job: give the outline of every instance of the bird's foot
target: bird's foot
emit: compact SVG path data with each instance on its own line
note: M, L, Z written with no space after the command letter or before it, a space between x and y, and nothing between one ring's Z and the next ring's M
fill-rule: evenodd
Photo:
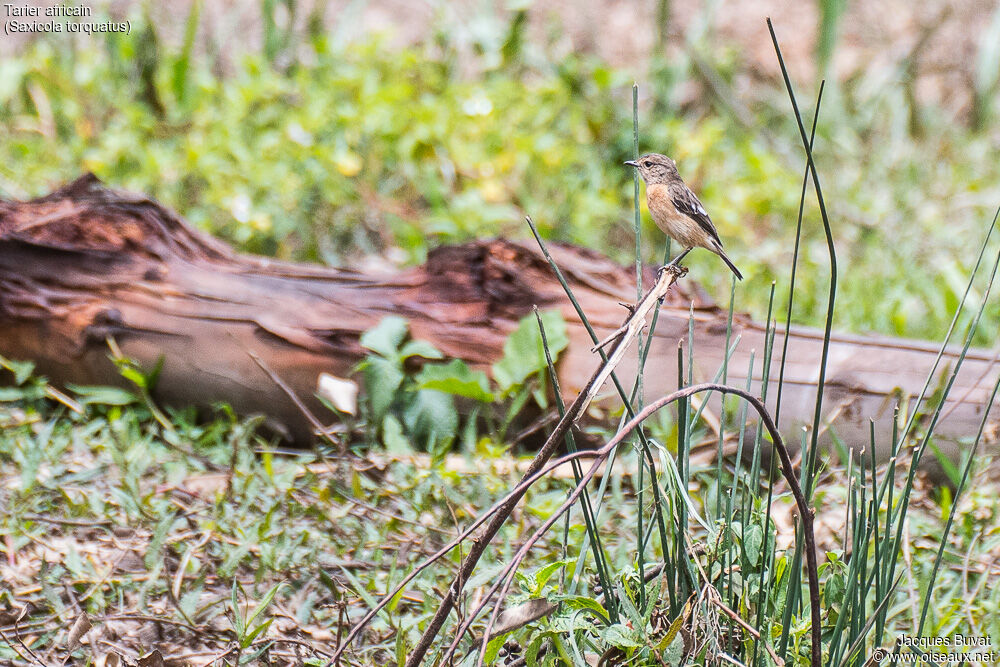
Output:
M658 282L662 278L664 272L669 271L675 274L676 278L682 277L688 273L688 268L678 264L676 259L658 268L656 276Z
M665 272L670 272L673 276L674 282L689 273L687 268L676 263L676 258L674 261L660 267L657 271L657 284L663 279ZM658 299L659 306L663 304L666 296L666 293Z
M657 275L658 280L662 278L663 272L669 269L675 273L678 279L687 273L687 269L680 265L681 260L694 248L688 247L668 263L659 269Z

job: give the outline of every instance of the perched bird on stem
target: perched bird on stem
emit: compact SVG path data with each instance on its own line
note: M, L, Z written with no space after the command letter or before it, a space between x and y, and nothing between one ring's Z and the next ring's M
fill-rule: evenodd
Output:
M641 156L638 160L627 161L623 164L637 168L646 185L647 204L655 224L671 238L683 245L685 249L667 265L676 265L695 247L705 248L721 257L738 279L743 280L742 274L724 252L721 240L716 229L704 207L697 197L685 184L679 174L674 160L661 154L652 153Z

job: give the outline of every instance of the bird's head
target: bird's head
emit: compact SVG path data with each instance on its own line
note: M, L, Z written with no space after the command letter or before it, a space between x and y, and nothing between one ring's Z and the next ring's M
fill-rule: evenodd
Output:
M642 156L636 160L627 161L623 164L635 167L638 169L640 175L648 185L653 184L667 183L671 175L676 176L678 172L675 161L663 154L650 153Z

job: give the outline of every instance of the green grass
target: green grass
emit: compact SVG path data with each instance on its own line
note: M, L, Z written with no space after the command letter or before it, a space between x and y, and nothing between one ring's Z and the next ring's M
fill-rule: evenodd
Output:
M0 442L3 556L4 590L0 599L4 633L13 637L11 621L26 603L33 605L20 623L27 646L50 664L63 659L66 629L83 610L94 625L86 643L70 651L79 662L113 649L206 659L227 653L237 636L230 595L236 581L244 619L277 583L273 603L256 619L272 623L245 655L269 645L270 659L288 665L298 640L301 658L322 658L366 608L516 482L503 455L474 475L452 469L456 463L353 463L313 453L282 454L254 435L254 426L220 413L218 421L194 426L189 415L171 415L171 434L144 408L90 405L79 415L40 399L2 404ZM994 568L1000 549L996 485L977 468L945 546L924 634L996 637L1000 631ZM887 634L913 633L951 502L947 493L934 502L925 485L909 510L899 588L887 609ZM424 572L366 631L348 665L395 661L398 647L412 646L448 583L456 562L449 558ZM635 596L635 454L623 452L618 469L634 472L609 478L598 523L605 553L621 595ZM537 595L564 597L586 534L582 513L574 511L563 529L553 531L531 552L511 603ZM843 603L836 598L848 583L844 546L837 537L852 493L842 472L816 491L821 547L829 552L821 577L830 602L827 623L834 624ZM508 522L469 588L466 605L540 522L565 498L568 479L545 479L530 491L517 521ZM747 604L759 592L747 554L747 527L717 543L692 522L692 539L708 549L703 566L718 575L727 558L744 565L735 589ZM776 561L788 563L786 544L792 503L788 497L775 499ZM715 464L691 467L691 498L710 499L717 482ZM532 637L548 637L562 617L536 623L514 636L526 651ZM596 583L588 563L574 605L584 605ZM804 625L792 627L792 654L807 655ZM28 653L18 644L0 642L0 660ZM763 508L753 500L744 516L759 523ZM768 592L768 617L780 609L781 595ZM656 611L661 638L673 617ZM691 436L693 443L713 438L699 425ZM719 509L699 508L711 523ZM662 594L658 582L648 590L651 600ZM754 485L748 477L735 505ZM566 575L548 566L567 562ZM636 599L622 607L626 620ZM653 538L649 557L659 553Z
M233 582L240 581L247 598L256 600L275 583L283 583L267 616L275 617L275 636L294 637L293 627L312 633L317 649L336 628L343 603L354 610L361 601L351 589L361 579L360 594L376 596L426 550L445 537L455 522L465 520L470 508L488 500L505 476L479 477L397 463L365 472L337 462L319 464L317 455L272 456L245 424L220 422L203 429L175 419L177 441L206 459L204 463L166 444L156 422L141 411L90 409L85 416L72 417L53 410L31 414L24 424L7 424L0 436L0 459L5 461L2 533L6 536L3 611L33 601L35 609L23 622L33 635L32 650L56 657L65 629L83 609L108 640L128 619L116 618L128 614L163 615L171 621L161 642L121 637L128 649L201 647L206 657L225 651L231 627L226 621ZM368 653L390 652L380 640L390 624L406 629L435 599L432 574L412 589L368 635ZM3 659L15 659L18 647L0 646ZM100 655L93 643L77 655ZM4 410L5 421L25 413ZM133 630L150 623L133 622ZM544 503L544 488L535 497Z

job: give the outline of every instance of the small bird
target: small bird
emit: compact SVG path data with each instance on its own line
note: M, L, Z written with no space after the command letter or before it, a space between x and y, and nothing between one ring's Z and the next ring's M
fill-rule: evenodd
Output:
M661 154L652 153L641 156L638 160L623 163L637 168L646 185L647 204L655 224L671 238L682 244L686 249L668 265L676 265L695 247L705 248L720 256L738 279L743 280L742 274L724 252L718 233L702 203L681 179L674 160Z

